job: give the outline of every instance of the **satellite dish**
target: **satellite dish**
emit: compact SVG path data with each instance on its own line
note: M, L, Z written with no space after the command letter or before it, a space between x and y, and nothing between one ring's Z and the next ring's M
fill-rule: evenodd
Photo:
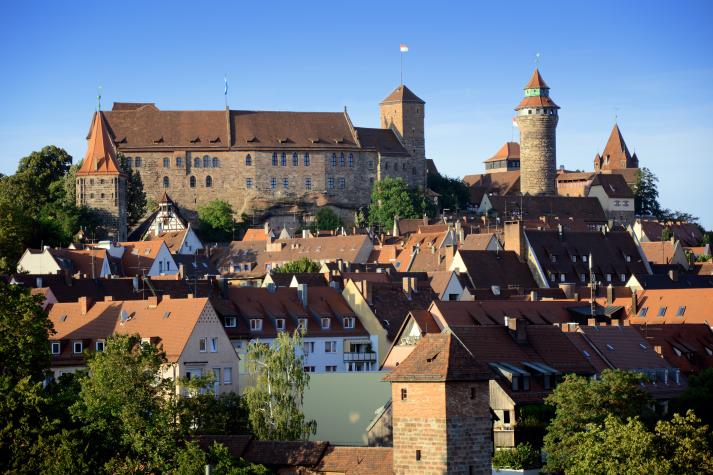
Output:
M125 322L128 321L129 317L129 315L127 311L122 309L120 313L120 318L121 322Z

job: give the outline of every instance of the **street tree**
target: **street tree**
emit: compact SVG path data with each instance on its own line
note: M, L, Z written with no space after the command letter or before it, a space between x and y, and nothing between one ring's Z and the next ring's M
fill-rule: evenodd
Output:
M281 332L271 346L258 341L250 342L247 354L247 366L249 373L255 374L255 384L245 390L245 398L248 409L250 423L254 434L257 438L265 440L304 440L316 432L316 424L314 420L307 421L302 411L304 393L309 384L309 376L303 369L303 336L297 329L292 336L286 332Z
M232 207L226 202L222 200L216 199L198 208L199 230L202 238L207 241L228 241L232 239L234 227L235 226Z

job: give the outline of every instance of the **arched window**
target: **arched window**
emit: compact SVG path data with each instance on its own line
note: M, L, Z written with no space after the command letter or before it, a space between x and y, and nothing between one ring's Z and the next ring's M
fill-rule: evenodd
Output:
M246 158L245 156L245 165L247 166L251 166L252 164L252 158L250 154L247 154Z
M304 158L304 166L309 166L310 164L310 157L309 153L305 153Z
M352 153L350 153L348 157L348 163L350 168L353 168L354 166L354 158Z
M196 157L194 160L194 168L200 168L201 164L201 161L199 157Z
M278 164L278 157L277 152L274 152L272 158L272 164L273 166L277 166Z
M163 179L163 187L165 188L169 188L169 183L170 185L169 178L166 176L164 176Z
M175 161L176 165L178 168L182 167L182 157L176 157Z
M205 181L205 186L208 188L212 187L212 177L209 175L207 175Z
M331 163L333 167L336 167L337 163L337 158L336 153L333 153L331 157Z
M296 167L299 163L299 158L297 152L294 152L292 156L292 165Z
M219 159L217 157L213 157L212 160L212 167L214 168L218 168L219 166Z
M405 171L406 169L406 164L404 161L402 164L402 171Z
M344 153L340 153L339 162L341 167L344 167L345 165L345 158Z
M209 156L205 155L203 158L203 164L204 168L209 168L211 165L211 160Z
M191 176L189 180L189 185L191 188L195 188L196 186L196 180L195 176Z
M287 165L286 154L285 152L282 152L281 157L281 166L285 167Z
M128 169L132 168L133 162L133 158L131 157L125 157L125 164Z
M163 160L163 167L165 168L169 168L170 166L170 159L168 157L164 157Z
M141 166L141 157L135 157L134 161L135 167L136 168L142 167Z

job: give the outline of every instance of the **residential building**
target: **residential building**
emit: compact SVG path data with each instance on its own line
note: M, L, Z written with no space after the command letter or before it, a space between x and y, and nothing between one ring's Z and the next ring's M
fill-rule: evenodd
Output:
M94 278L103 278L119 274L117 263L105 249L62 249L46 246L40 250L27 248L19 260L17 266L17 273L27 273L35 275L58 274L66 274L72 276L80 276Z
M511 196L485 195L482 200L478 209L479 213L490 214L500 218L501 222L516 220L524 221L525 228L540 229L550 229L560 226L567 230L599 230L603 226L607 225L607 217L599 201L595 198L581 197L541 196Z
M709 324L684 323L680 324L670 323L672 324L654 324L632 325L641 335L656 353L675 366L685 375L695 374L707 368L713 367L713 331Z
M503 172L508 171L519 171L520 167L520 145L516 142L506 142L498 151L495 155L484 161L486 174Z
M178 207L169 196L165 190L158 203L158 208L155 210L131 231L127 240L132 241L143 241L167 232L176 232L185 230L188 226L189 222L183 215Z
M641 247L644 252L649 263L663 265L675 265L680 266L684 269L688 269L689 265L688 259L681 242L672 237L670 240L657 242L655 241L640 242Z
M588 189L587 196L591 198L597 198L611 225L618 225L626 227L634 222L635 206L634 194L622 175L616 174L605 174L599 173L594 175L592 182Z
M680 241L684 247L693 247L701 245L703 238L703 234L700 227L694 223L683 222L679 221L668 222L664 222L652 219L636 219L632 230L640 242L658 242L664 240L666 229L676 241Z
M133 335L138 334L144 342L155 344L165 353L167 361L162 370L164 377L175 379L177 392L183 390L178 378L189 378L211 374L215 376L214 390L217 394L238 391L238 358L215 311L207 298L172 299L168 296L150 297L146 300L116 301L110 298L94 303L91 298L81 297L75 302L53 304L49 311L49 317L52 322L56 333L50 336L51 369L55 377L86 368L85 358L87 353L104 350L107 338L119 334Z
M473 289L497 289L492 292L498 294L500 289L518 289L521 294L538 287L527 265L519 259L518 255L513 251L480 251L458 250L455 255L449 268L450 271L466 274Z
M131 242L121 242L117 245L122 247L121 262L124 276L148 276L173 275L177 274L179 270L175 260L171 252L164 241L160 239L156 240Z

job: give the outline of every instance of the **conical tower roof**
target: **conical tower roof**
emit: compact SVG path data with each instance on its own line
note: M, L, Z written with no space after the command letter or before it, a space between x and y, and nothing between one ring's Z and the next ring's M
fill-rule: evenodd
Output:
M415 102L425 104L425 102L417 96L408 88L405 85L401 84L381 102L383 103L396 102Z
M614 163L618 165L625 161L626 164L629 164L631 160L631 156L629 152L620 130L617 123L613 128L604 150L601 156L604 157L609 157L609 163Z
M77 171L77 175L94 175L98 174L117 175L122 175L117 159L116 152L101 111L98 111L94 116L86 153L80 169Z
M539 70L536 68L534 71L532 76L527 84L524 89L540 88L541 89L549 88L549 87L544 80L540 74Z

